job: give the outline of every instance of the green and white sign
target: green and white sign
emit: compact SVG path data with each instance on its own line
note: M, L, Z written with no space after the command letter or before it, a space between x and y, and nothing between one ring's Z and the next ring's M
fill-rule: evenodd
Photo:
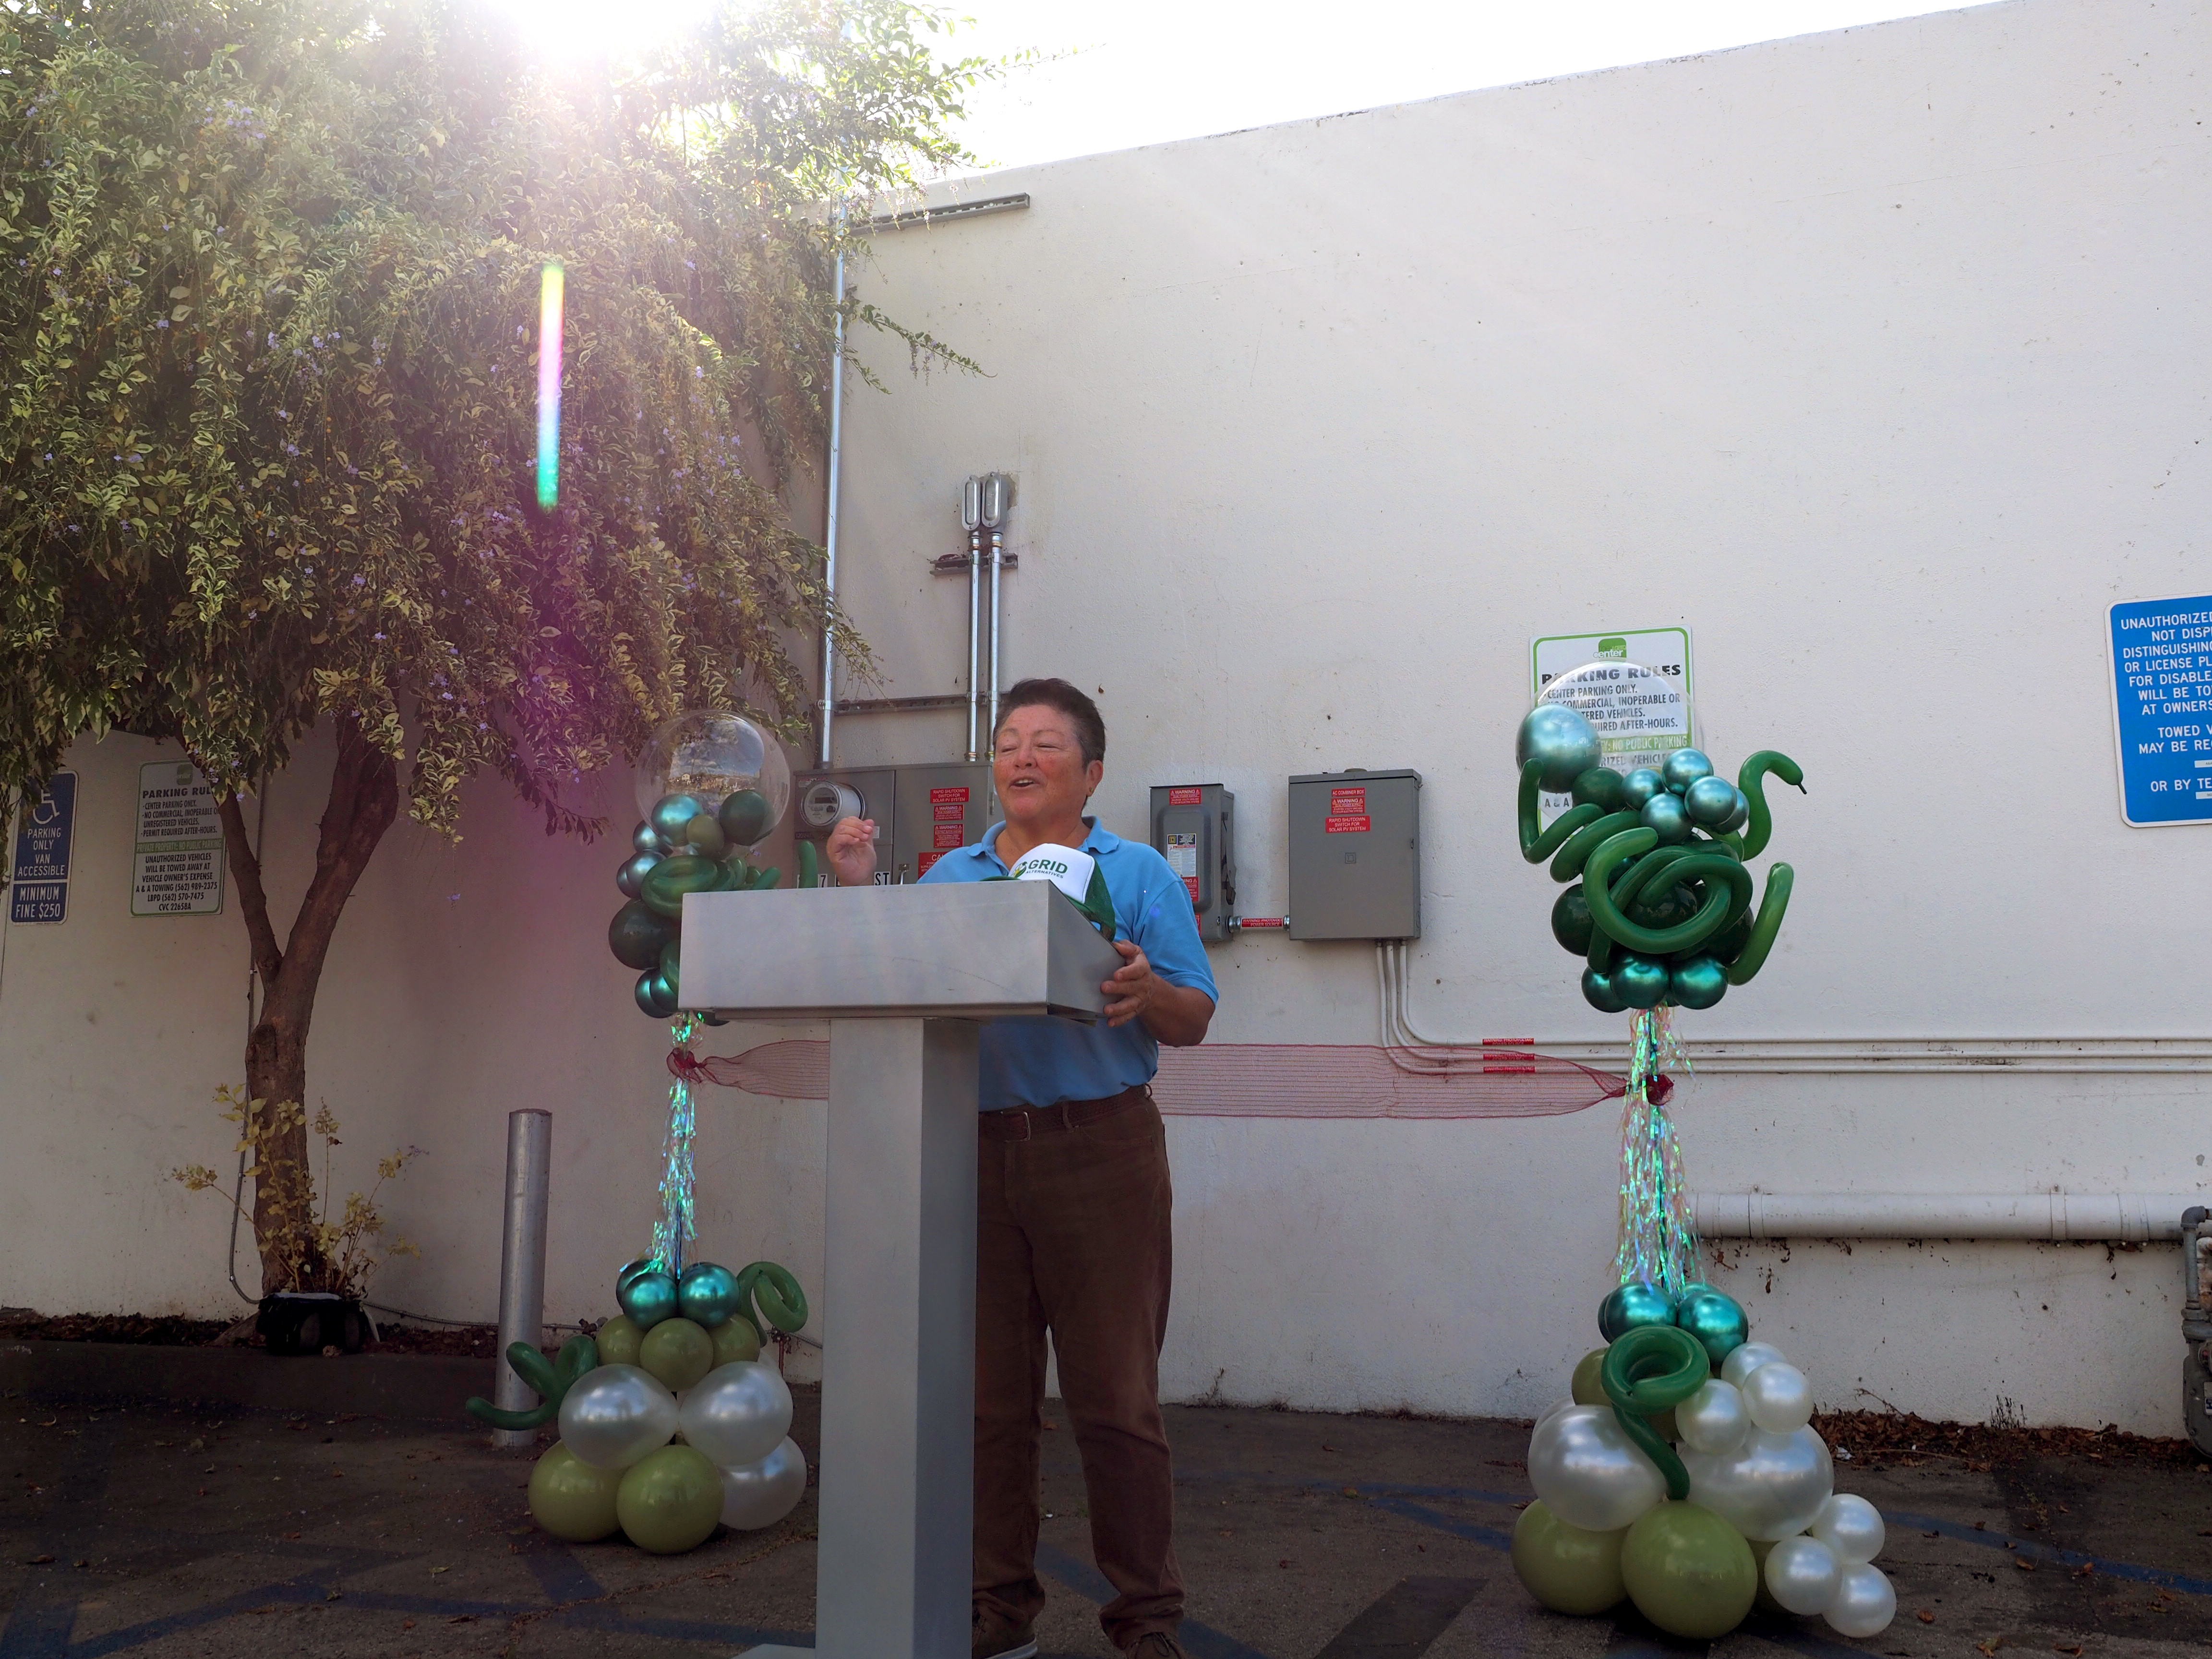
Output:
M219 915L223 906L224 846L217 805L204 778L188 762L151 762L141 767L131 912L135 917Z
M1589 719L1601 737L1602 764L1623 773L1642 767L1657 767L1668 751L1694 744L1690 634L1684 626L1535 637L1531 645L1531 700L1565 702ZM1571 804L1565 793L1542 798L1547 820Z

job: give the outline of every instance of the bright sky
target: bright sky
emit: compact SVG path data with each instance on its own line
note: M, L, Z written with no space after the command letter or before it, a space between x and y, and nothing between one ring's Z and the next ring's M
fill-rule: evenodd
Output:
M1060 59L975 93L964 135L971 149L999 166L1053 160L1809 33L1947 9L1905 0L1405 0L1370 7L1307 0L945 0L975 23L952 37L952 54L998 58L1030 49Z

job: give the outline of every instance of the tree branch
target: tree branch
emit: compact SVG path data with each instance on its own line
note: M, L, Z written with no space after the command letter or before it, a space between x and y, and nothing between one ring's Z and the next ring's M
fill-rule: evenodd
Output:
M264 988L272 983L284 963L269 916L260 862L249 842L238 796L234 793L223 798L219 804L228 860L240 896L240 907L248 933L253 967Z
M303 1036L316 988L341 911L379 843L398 816L398 797L396 768L392 759L367 739L356 719L342 716L337 722L337 756L325 811L319 823L315 871L287 939L284 963L288 978L280 993Z

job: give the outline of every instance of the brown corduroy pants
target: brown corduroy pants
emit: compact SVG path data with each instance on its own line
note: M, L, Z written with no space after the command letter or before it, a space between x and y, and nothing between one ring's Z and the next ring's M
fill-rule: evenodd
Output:
M973 1588L977 1606L1018 1625L1032 1621L1047 1600L1034 1565L1041 1517L1040 1437L1049 1330L1066 1415L1082 1459L1097 1566L1118 1593L1099 1615L1108 1639L1125 1649L1151 1632L1173 1632L1182 1616L1183 1587L1172 1543L1173 1478L1158 1396L1158 1363L1170 1310L1171 1193L1162 1120L1146 1090L1118 1096L1119 1108L1097 1121L1013 1140L979 1134L979 1216Z

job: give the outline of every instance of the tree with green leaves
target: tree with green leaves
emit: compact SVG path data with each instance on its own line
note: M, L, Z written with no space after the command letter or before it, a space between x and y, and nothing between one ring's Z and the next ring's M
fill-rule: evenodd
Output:
M543 812L548 833L595 834L574 789L683 708L741 706L793 731L806 698L786 641L823 624L819 551L791 529L779 494L819 438L839 296L830 276L846 228L826 203L899 190L965 158L950 130L983 65L932 52L945 20L904 0L771 0L730 7L665 46L568 73L533 64L501 20L469 0L7 0L0 15L0 327L7 399L0 453L0 789L37 788L77 737L117 730L178 742L216 790L262 1003L246 1053L246 1095L290 1126L258 1146L254 1210L266 1289L316 1287L330 1269L300 1237L307 1043L317 988L344 904L398 813L453 836L462 783L489 768ZM242 805L319 722L335 732L336 760L307 892L288 928L271 915ZM547 510L535 495L538 284L550 260L564 266L567 309L559 496Z

